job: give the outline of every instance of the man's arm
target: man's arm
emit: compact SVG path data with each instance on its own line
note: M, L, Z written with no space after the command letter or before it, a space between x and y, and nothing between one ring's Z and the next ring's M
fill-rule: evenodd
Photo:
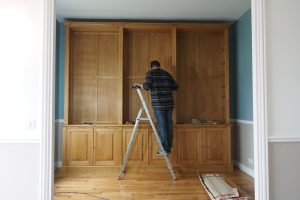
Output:
M145 82L143 84L143 88L146 90L148 90L152 88L152 78L150 73L147 73L145 78Z
M171 78L171 89L173 90L177 90L178 89L178 85L172 77Z

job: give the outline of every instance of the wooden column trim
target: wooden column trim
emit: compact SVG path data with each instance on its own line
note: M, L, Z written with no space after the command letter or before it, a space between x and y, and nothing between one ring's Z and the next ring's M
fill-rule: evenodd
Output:
M71 23L67 22L65 24L65 59L64 84L64 123L65 125L69 124L69 76L70 58L70 24Z
M124 73L124 26L122 25L120 25L119 30L119 75L118 79L119 81L118 88L119 86L118 99L118 117L119 115L118 123L121 125L123 122L123 93Z
M229 28L227 27L224 31L224 51L225 73L225 123L230 123L230 102L229 85Z
M177 30L175 26L172 29L172 57L171 72L170 72L175 80L176 82L177 80L177 58L176 60L177 54ZM177 94L175 91L173 94L174 101L174 105L173 118L173 123L177 123Z

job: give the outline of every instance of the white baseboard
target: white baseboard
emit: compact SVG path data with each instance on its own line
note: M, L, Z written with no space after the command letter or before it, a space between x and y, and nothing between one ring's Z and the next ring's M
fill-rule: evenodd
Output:
M253 178L254 178L254 170L241 163L237 161L233 161L233 165L240 169L240 170L244 172Z
M63 167L62 166L62 161L56 161L55 164L55 169Z

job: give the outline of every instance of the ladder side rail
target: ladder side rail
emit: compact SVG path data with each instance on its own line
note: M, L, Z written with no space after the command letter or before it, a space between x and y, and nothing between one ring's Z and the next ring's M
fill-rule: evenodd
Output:
M162 151L164 159L166 160L167 166L170 172L173 179L176 180L176 176L175 175L170 161L169 160L160 140L158 133L153 122L148 109L147 107L144 99L140 89L138 88L137 87L137 91L142 103L143 107L145 111L151 126L154 132L154 134L158 143L159 146Z
M135 125L131 136L130 141L127 147L126 153L124 158L123 161L119 177L119 180L123 178L128 159L129 159L129 155L131 151L133 144L135 138L137 133L137 129L140 121L139 118L140 118L142 114L143 109L142 107L139 111L137 116Z

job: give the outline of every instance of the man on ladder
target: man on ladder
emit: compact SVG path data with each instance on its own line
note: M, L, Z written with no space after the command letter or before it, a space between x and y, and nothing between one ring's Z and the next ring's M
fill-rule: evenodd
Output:
M145 90L150 90L151 94L151 101L154 112L158 125L159 130L159 134L163 147L167 154L171 153L173 136L172 117L174 105L174 99L173 101L172 91L178 89L178 86L170 74L160 68L160 63L156 60L150 62L151 68L146 74L145 81L143 85ZM157 155L162 155L161 149L157 151Z
M140 89L142 85L134 84L133 88L138 90L137 91L142 103L142 107L139 112L136 121L130 141L123 161L119 178L120 180L124 175L126 166L131 148L135 137L137 132L138 123L142 120L149 120L155 135L160 148L157 152L157 156L163 156L166 161L169 170L174 181L176 178L174 173L170 162L167 156L171 152L173 136L172 119L174 104L172 93L173 90L177 90L178 86L170 74L164 70L160 69L160 63L157 61L151 61L151 69L146 74L146 79L143 85L144 89L151 91L151 97L152 105L154 112L158 125L159 131L159 135L157 132L148 110ZM144 109L148 118L141 118L142 112Z

